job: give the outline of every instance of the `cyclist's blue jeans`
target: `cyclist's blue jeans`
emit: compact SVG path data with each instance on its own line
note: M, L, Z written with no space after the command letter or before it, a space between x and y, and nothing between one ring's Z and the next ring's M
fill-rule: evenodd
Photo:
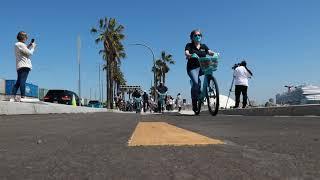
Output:
M188 74L190 78L192 83L190 84L192 85L191 90L191 97L193 100L197 100L200 93L200 88L201 82L199 77L200 71L200 67L198 68L187 71Z

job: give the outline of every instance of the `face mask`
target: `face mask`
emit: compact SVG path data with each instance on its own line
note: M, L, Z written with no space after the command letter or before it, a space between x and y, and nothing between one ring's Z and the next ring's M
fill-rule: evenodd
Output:
M194 36L194 41L196 42L200 42L201 40L201 36Z

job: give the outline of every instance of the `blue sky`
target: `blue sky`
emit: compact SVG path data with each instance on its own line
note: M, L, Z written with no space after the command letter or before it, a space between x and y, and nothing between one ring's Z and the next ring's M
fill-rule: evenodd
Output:
M180 91L185 98L190 98L190 90L189 79L186 73L186 61L184 57L184 48L189 39L190 31L198 28L202 30L204 36L203 41L209 48L222 54L218 71L214 74L218 80L221 93L227 95L232 79L232 65L244 57L247 61L248 65L255 75L250 81L249 98L262 103L277 93L285 91L284 85L298 85L303 83L320 85L319 72L320 63L319 59L320 55L320 1L312 0L305 1L283 0L232 0L216 1L212 0L204 1L172 1L167 0L157 1L147 0L125 1L121 0L115 1L98 0L84 1L31 1L24 3L18 0L1 1L0 14L1 29L0 38L0 78L15 79L16 75L13 48L17 32L23 30L36 40L38 47L32 59L34 68L30 74L29 81L42 87L49 88L62 88L77 91L77 53L76 48L77 36L80 35L82 40L81 56L82 68L82 91L84 96L89 97L91 87L93 96L98 90L98 65L103 62L97 51L102 47L95 44L93 35L89 32L91 27L97 25L98 19L106 16L116 18L125 28L126 38L124 42L128 58L123 59L122 68L129 85L141 85L145 89L149 89L153 77L150 70L152 65L152 57L148 50L142 47L128 45L132 43L144 43L151 46L158 58L162 49L173 55L176 65L172 66L167 81L167 85L171 94L175 95Z

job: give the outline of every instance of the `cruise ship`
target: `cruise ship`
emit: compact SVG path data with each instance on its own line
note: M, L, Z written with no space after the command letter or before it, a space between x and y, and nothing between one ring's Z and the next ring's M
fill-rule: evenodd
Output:
M291 90L291 86L288 91L288 92L281 94L277 94L276 97L276 103L279 104L299 105L300 104L320 104L320 88L319 86L309 85L301 85L293 88L295 89Z

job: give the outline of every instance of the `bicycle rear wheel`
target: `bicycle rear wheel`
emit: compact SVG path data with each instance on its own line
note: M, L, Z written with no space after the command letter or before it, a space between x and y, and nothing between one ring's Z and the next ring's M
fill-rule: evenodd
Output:
M217 82L215 78L211 75L209 76L207 76L208 83L206 91L206 96L208 107L210 114L214 116L218 113L219 105L219 91Z

